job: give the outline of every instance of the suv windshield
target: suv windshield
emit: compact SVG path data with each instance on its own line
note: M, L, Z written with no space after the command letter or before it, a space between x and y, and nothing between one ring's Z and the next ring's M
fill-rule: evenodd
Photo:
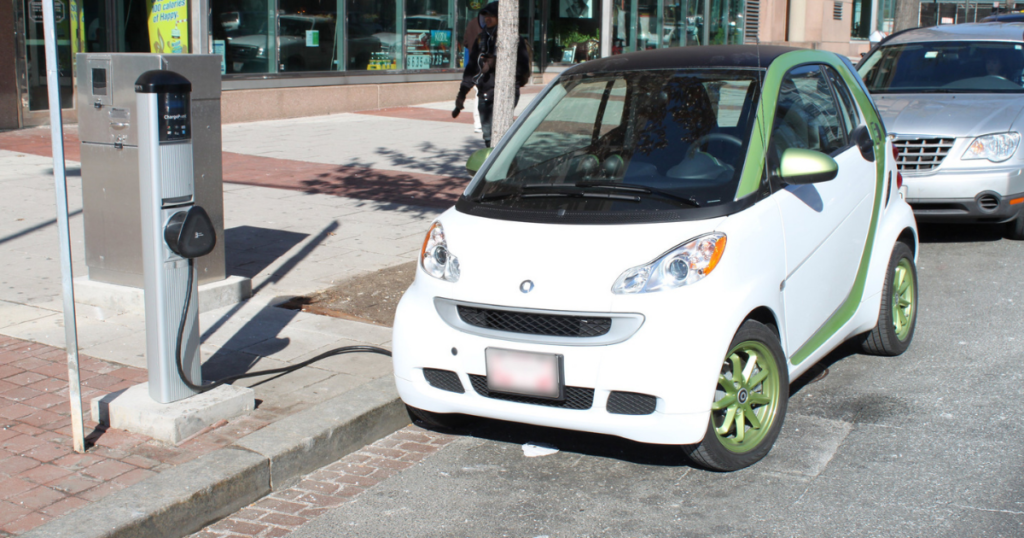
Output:
M467 189L467 201L496 209L568 213L630 214L629 220L644 220L635 213L685 212L732 203L735 196L758 99L757 70L659 70L564 77L544 96L483 175Z
M859 68L859 72L871 93L957 93L974 92L997 93L1022 93L1022 71L1024 67L1024 45L1010 42L953 41L947 42L903 44L883 47L870 56Z

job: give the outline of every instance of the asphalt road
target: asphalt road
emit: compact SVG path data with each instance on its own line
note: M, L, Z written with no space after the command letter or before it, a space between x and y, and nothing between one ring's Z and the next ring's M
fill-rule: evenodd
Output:
M915 341L903 357L883 358L857 354L852 346L838 350L795 384L784 429L770 456L751 468L727 475L690 467L675 448L639 444L615 438L488 421L468 431L438 453L297 530L292 537L378 536L529 537L642 536L907 536L940 537L1024 536L1024 426L1020 420L1024 391L1024 242L1009 242L987 227L923 226L919 260L920 308ZM523 443L546 442L560 448L556 455L524 458ZM827 367L827 375L812 382Z

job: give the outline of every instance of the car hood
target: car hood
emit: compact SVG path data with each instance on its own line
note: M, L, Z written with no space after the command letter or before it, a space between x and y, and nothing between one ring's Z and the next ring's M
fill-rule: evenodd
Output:
M1024 108L1024 95L985 94L877 94L872 96L888 132L904 135L944 135L952 137L962 137L1009 131L1015 120Z
M650 262L670 249L697 236L714 231L726 218L668 223L617 225L600 225L542 224L491 219L467 215L451 209L441 217L449 250L459 259L461 277L445 297L475 303L526 308L598 312L615 310L616 296L611 293L611 287L622 272L632 267ZM520 291L521 283L532 280L534 287L528 294Z

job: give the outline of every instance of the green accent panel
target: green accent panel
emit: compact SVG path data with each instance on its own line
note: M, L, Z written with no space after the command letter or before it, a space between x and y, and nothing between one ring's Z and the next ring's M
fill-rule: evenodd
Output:
M864 93L856 73L850 71L835 54L822 51L801 50L783 54L768 66L764 79L761 98L743 169L735 200L757 193L764 170L765 153L771 126L773 122L782 79L789 70L803 64L816 63L828 65L835 69L847 84L865 118L873 137L876 160L876 189L873 209L868 233L855 282L846 300L832 316L812 336L804 345L789 357L793 365L799 364L820 347L846 323L851 319L862 299L883 197L885 157L885 129L868 95Z
M829 180L836 177L838 170L838 166L835 160L830 156L817 151L798 148L789 148L784 151L781 160L780 172L784 181L789 181L793 183L806 183Z
M492 151L493 148L483 148L478 150L471 155L466 164L467 170L473 173L477 172L482 166Z
M793 365L799 364L819 348L853 317L862 299L883 200L885 159L885 132L884 125L869 97L862 89L857 74L848 70L845 64L835 56L829 53L830 59L826 63L836 69L848 86L864 116L873 135L874 151L876 158L876 185L874 203L868 233L863 250L860 264L854 284L846 300L840 307L818 331L789 358ZM787 53L779 58L784 58L796 53Z

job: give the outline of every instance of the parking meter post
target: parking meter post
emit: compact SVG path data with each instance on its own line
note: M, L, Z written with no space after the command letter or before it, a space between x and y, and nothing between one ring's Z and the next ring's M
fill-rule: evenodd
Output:
M54 177L61 267L62 292L66 347L67 353L69 390L72 426L73 448L77 453L85 452L83 418L80 381L76 318L73 283L66 182L59 78L53 0L43 0L43 7L45 56L51 132Z

